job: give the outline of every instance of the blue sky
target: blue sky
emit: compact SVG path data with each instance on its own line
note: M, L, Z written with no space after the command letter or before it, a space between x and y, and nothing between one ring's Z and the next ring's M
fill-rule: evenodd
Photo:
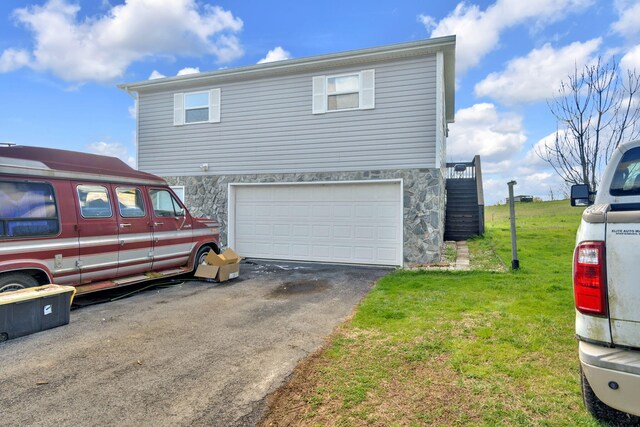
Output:
M145 0L37 1L0 1L0 127L0 141L110 154L135 164L133 100L115 84L177 74L254 64L260 61L302 57L454 34L458 35L457 56L456 123L449 126L448 157L449 161L470 160L474 154L481 154L485 173L485 197L489 204L505 198L508 180L517 179L516 192L549 198L552 190L555 198L562 193L563 184L531 150L557 129L546 103L574 67L590 63L598 56L618 58L624 67L640 69L640 1L552 0L505 0L469 2L415 1L378 2L355 0L349 2Z

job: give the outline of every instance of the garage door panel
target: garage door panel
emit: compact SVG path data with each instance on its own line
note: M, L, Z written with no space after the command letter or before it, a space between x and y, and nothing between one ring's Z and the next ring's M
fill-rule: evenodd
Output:
M333 229L333 233L332 237L335 239L351 239L352 237L353 227L349 225L334 225Z
M348 205L344 204L345 205L337 205L333 207L333 217L336 218L352 218L353 215L352 210L353 206Z
M390 205L378 205L375 210L377 219L392 219L398 217L398 206L389 204Z
M368 263L373 261L374 259L374 248L368 247L358 247L354 248L354 255L356 260L362 262Z
M376 231L375 227L371 226L356 226L355 229L355 237L359 239L375 240Z
M381 226L376 229L377 233L377 239L383 241L390 241L395 242L398 238L398 229L393 227Z
M331 226L329 225L316 225L312 226L312 237L315 238L330 238L331 234Z
M290 207L287 205L278 204L273 206L272 211L272 216L276 218L288 218L290 215Z
M275 224L273 226L273 233L274 237L288 237L290 234L290 229L289 225Z
M314 245L312 248L312 256L316 258L320 258L321 259L326 260L330 259L331 255L331 247L325 245L317 244L319 245Z
M282 244L274 243L272 246L273 253L277 256L287 256L289 253L289 245L287 244Z
M294 244L291 246L292 250L292 255L295 257L308 257L310 254L310 248L308 244L300 245L302 244Z
M391 247L383 248L377 248L376 253L376 258L381 261L384 262L392 263L398 257L397 250L396 248Z
M310 225L293 225L292 228L292 237L295 238L305 237L304 238L310 237Z
M312 210L312 217L315 219L321 219L330 220L331 218L331 207L327 205L314 204Z
M235 249L243 256L254 257L335 262L398 265L402 264L402 230L401 187L399 182L365 182L348 184L255 185L233 187L236 202L235 206L234 239Z
M334 246L334 248L333 257L338 260L343 261L348 261L352 259L353 258L352 251L353 248L348 246Z

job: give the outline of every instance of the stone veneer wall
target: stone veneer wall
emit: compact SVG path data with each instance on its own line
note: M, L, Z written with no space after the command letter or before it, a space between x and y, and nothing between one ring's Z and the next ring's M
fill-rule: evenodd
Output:
M252 183L327 181L353 181L403 178L404 198L404 263L431 263L439 261L443 242L445 211L445 182L441 169L413 169L411 170L392 170L370 171L301 173L285 174L227 175L189 176L185 177L165 177L170 185L185 185L185 204L193 215L215 219L221 224L221 244L225 247L227 243L228 183Z

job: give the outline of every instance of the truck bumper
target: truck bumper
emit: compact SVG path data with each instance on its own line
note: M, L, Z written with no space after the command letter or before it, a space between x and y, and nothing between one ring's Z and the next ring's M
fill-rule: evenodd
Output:
M579 354L582 370L596 396L604 403L613 408L633 415L640 416L640 351L626 350L601 346L579 341Z

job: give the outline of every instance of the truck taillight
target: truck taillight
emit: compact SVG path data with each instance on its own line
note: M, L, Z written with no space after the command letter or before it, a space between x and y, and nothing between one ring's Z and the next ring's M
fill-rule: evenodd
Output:
M604 242L582 242L576 249L574 257L574 274L573 278L575 303L577 310L584 314L595 315L607 315L606 300L606 276L604 251L605 249Z

